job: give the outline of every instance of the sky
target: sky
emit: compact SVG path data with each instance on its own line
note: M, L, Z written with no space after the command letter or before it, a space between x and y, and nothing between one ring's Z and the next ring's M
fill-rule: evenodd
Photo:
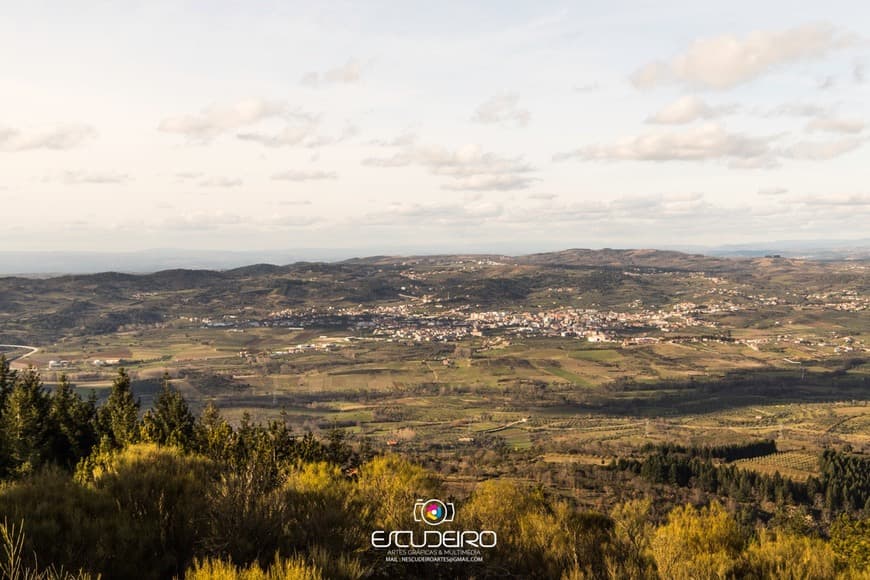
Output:
M0 250L133 251L159 247L232 251L339 248L366 253L417 251L534 251L575 247L661 247L758 243L776 240L867 239L870 220L870 7L866 2L516 2L396 2L144 1L0 1L0 216Z

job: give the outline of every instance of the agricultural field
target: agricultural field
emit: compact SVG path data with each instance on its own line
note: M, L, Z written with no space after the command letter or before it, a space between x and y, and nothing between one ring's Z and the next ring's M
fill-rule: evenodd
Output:
M92 361L120 359L133 375L136 392L147 407L164 372L197 409L212 402L234 423L247 413L256 421L282 417L296 430L321 432L337 426L378 445L423 451L429 448L460 449L498 440L510 450L543 453L543 460L601 463L648 443L674 441L696 445L734 443L757 439L775 439L782 452L774 456L740 462L740 466L766 473L776 471L796 477L814 473L817 453L827 444L847 444L870 451L870 409L866 395L867 363L833 378L831 359L798 372L771 353L727 343L706 344L598 345L571 339L524 339L490 349L478 338L451 344L402 344L341 333L275 329L158 329L66 340L43 348L26 361L39 367L49 387L64 371L81 392L104 397L118 365L95 367ZM805 395L791 401L796 390L776 388L772 397L763 390L724 386L735 373L799 383L803 373ZM810 383L852 380L842 396ZM324 344L324 350L287 353L300 344ZM46 370L50 360L69 360L68 369Z
M819 466L818 459L818 454L798 451L785 451L762 457L739 460L734 463L740 467L771 475L778 472L782 476L798 480L803 480L812 475L818 475Z

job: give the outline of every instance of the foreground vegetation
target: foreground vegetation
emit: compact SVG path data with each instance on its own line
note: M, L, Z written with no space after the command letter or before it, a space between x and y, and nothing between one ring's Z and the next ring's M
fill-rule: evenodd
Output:
M751 496L757 487L772 486L769 499L778 506L778 518L751 521L726 492L721 500L690 502L664 511L654 492L591 511L552 488L512 476L474 482L465 493L453 493L439 474L394 453L375 455L360 438L352 443L337 429L322 439L294 434L281 419L258 425L244 418L234 427L209 406L197 418L166 376L151 408L141 414L127 373L120 370L104 403L82 399L63 377L55 391L47 393L35 371L15 373L0 363L0 464L5 482L0 493L0 562L7 577L202 578L518 577L569 578L870 578L870 519L866 500L870 466L859 455L826 453L817 489L783 479L742 484L739 470L714 463L769 455L777 450L770 442L699 449L674 446L649 448L643 463L604 466L601 473L633 472L650 481L701 489L716 484ZM368 543L372 530L420 529L411 512L416 499L435 496L457 502L455 529L486 529L498 532L498 547L483 551L482 563L392 563ZM814 527L808 505L824 505L829 525Z

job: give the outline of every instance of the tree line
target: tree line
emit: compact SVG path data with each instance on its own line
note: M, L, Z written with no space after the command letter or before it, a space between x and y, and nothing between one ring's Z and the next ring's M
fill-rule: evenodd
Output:
M610 463L610 468L634 473L654 483L684 487L691 486L716 494L731 497L739 501L768 501L783 505L800 505L825 508L830 514L870 512L870 459L844 450L825 449L819 458L820 477L809 476L805 481L795 481L779 474L767 475L725 464L717 464L714 459L726 461L763 456L777 452L775 442L768 440L743 444L707 447L689 447L668 443L654 445L648 444L640 449L648 455L640 459L623 457Z
M654 444L648 443L641 447L641 452L665 454L674 453L687 455L691 457L698 457L706 460L715 459L720 459L726 462L775 454L777 450L775 440L761 440L748 442L711 446L686 446L670 442Z
M321 442L309 433L302 437L297 437L283 420L275 420L262 424L254 424L246 413L237 428L232 428L213 405L208 405L197 419L182 395L171 386L169 374L164 374L160 390L155 397L151 408L142 413L140 400L133 393L131 377L125 369L119 369L106 401L98 406L95 394L83 400L64 374L60 376L57 387L51 392L45 389L37 371L32 368L22 372L12 371L4 357L0 357L0 478L20 477L50 464L71 471L92 460L96 453L106 454L136 443L149 443L177 447L186 452L200 453L214 460L235 465L250 463L275 466L282 462L297 460L310 461L326 460L341 464L351 462L353 453L345 443L342 431L332 432L326 442Z

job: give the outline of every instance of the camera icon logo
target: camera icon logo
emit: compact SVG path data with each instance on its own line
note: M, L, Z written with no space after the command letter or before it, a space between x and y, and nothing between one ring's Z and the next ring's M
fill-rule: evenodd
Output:
M438 499L430 499L428 500L417 500L414 505L414 518L417 522L422 521L429 525L438 525L444 522L451 522L454 518L455 512L453 503L445 503Z

